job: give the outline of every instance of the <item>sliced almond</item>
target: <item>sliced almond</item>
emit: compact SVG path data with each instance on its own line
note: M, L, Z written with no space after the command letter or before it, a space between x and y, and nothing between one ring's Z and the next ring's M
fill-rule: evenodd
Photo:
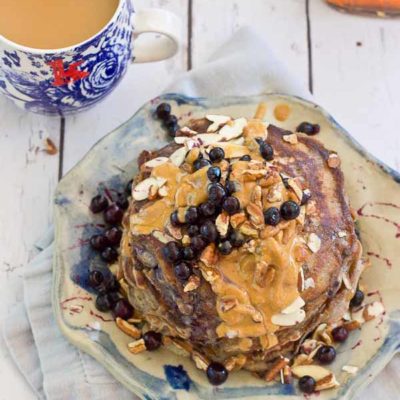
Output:
M238 137L242 135L244 127L248 124L246 118L239 118L234 120L231 124L227 124L223 126L219 132L220 136L224 139L226 140L230 140Z
M341 162L341 161L339 157L336 153L331 153L328 158L327 163L330 168L336 168L340 166Z
M312 277L308 277L310 278L305 279L304 284L304 290L311 288L314 288L315 286L315 282L313 278Z
M353 375L357 373L359 369L358 367L349 365L345 365L342 367L342 371L346 372Z
M296 325L304 320L306 315L304 309L300 309L296 311L296 312L288 314L279 313L272 316L271 321L274 324L280 326L292 326Z
M314 380L318 381L330 375L331 373L330 371L325 368L318 365L300 365L292 367L292 373L298 378L300 378L307 375L312 377Z
M373 302L368 304L364 307L363 316L366 321L372 320L373 319L381 315L385 312L385 309L383 305L380 301L375 301Z
M213 144L220 142L222 139L220 135L218 134L214 134L211 133L207 134L199 134L194 137L194 139L199 140L201 145L206 147Z
M216 219L215 223L217 230L221 236L225 236L227 234L229 226L229 222L230 218L228 214L226 212L222 212Z
M166 197L168 194L168 187L166 185L162 186L162 187L158 189L158 195L162 197Z
M282 136L283 140L289 143L294 145L298 143L298 138L296 133L292 133L292 134Z
M318 346L318 341L315 339L307 339L302 343L301 347L301 351L307 355L310 355Z
M320 249L321 245L321 239L314 233L310 233L309 237L308 238L307 245L309 248L313 253L317 253Z
M339 238L342 238L347 236L347 232L345 231L339 231L337 234Z
M163 178L158 178L150 177L142 181L137 185L134 188L132 192L132 196L134 200L139 201L147 199L151 193L152 187L155 187L157 190L163 186L167 181L167 180Z
M309 365L313 363L313 360L306 354L300 354L296 356L293 362L292 368L298 366L305 365Z
M187 153L187 149L184 147L178 148L175 152L171 154L169 158L172 163L176 166L179 167L184 161Z
M299 201L301 201L303 196L303 192L302 190L297 183L295 179L291 178L290 177L287 181L287 183L292 190L293 190L297 197Z
M339 385L338 381L337 381L335 376L333 373L329 373L331 374L319 380L317 380L315 388L315 391L320 391L330 389L336 387L340 386Z
M128 344L128 349L131 353L136 354L146 351L146 347L145 344L144 339L141 339L137 340Z
M228 116L220 115L206 115L206 119L213 123L208 127L207 132L214 132L218 130L221 125L225 124L231 120L232 119Z
M343 325L349 332L355 330L359 329L361 326L360 322L355 320L350 320L352 321L346 322Z
M153 159L152 159L143 164L145 165L144 166L151 168L153 168L157 166L161 165L169 161L170 160L166 157L158 157Z
M210 363L208 359L203 355L195 351L192 354L192 358L195 363L196 367L201 370L207 370L208 366Z
M126 321L118 317L116 319L116 324L119 329L126 334L135 339L139 339L141 336L141 331L133 325L132 325Z
M198 276L194 275L193 275L191 276L190 276L185 286L184 287L184 292L189 292L197 289L200 285L200 279Z
M167 243L171 241L174 241L174 238L171 236L166 234L166 233L159 231L153 231L152 234L156 239L163 243Z
M195 131L186 126L180 129L180 131L184 133L185 133L186 136L190 135L193 136L197 134L198 132Z
M280 312L284 314L289 314L293 313L302 308L305 304L304 300L299 296L292 302L292 303L283 310Z
M245 364L247 360L246 356L242 354L238 354L240 355L233 356L228 358L224 363L225 368L230 372L240 370Z

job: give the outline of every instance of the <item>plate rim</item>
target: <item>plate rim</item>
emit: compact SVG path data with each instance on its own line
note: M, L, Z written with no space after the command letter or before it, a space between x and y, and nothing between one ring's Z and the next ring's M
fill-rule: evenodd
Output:
M58 326L65 338L76 347L94 357L99 363L105 367L114 378L138 396L142 396L144 388L139 385L132 385L132 380L128 380L127 376L116 371L115 365L120 365L111 357L104 357L102 348L92 341L87 341L84 346L81 341L77 340L71 332L71 328L63 320L58 289L61 284L62 271L61 261L57 245L60 240L60 234L57 222L60 218L60 206L55 200L62 191L63 183L80 168L80 166L92 152L101 147L103 143L112 135L126 126L145 108L151 106L154 102L162 100L167 101L175 101L178 105L185 104L199 106L204 108L256 103L271 96L278 96L293 101L299 102L312 107L319 111L333 127L335 131L343 136L351 147L363 157L371 161L400 186L400 173L377 158L366 149L322 107L312 101L294 95L290 95L278 92L272 92L259 95L249 96L224 96L211 98L205 97L194 97L176 93L167 93L156 97L145 103L127 120L95 142L85 154L63 177L58 184L53 197L54 203L55 247L53 258L52 286L51 295L53 313ZM352 381L350 385L346 385L346 390L341 398L349 400L369 384L390 361L396 353L400 352L400 338L389 345L385 341L377 352L367 365L371 366L377 363L377 359L382 361L370 377L368 376L360 382L356 379ZM279 394L274 396L282 397Z

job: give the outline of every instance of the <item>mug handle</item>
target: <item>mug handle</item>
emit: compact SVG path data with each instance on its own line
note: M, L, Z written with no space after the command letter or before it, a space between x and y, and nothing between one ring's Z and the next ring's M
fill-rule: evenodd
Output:
M179 48L181 41L181 19L173 13L162 9L154 8L150 9L143 9L135 13L133 17L134 30L133 35L133 57L132 62L141 63L159 61L169 58L176 54ZM145 35L148 33L158 34L156 35Z

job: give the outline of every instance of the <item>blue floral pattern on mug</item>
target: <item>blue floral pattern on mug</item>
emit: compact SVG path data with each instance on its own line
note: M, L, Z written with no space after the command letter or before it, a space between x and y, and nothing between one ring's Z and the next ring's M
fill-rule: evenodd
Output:
M13 100L18 105L30 111L61 116L88 108L102 99L114 89L126 71L128 64L132 60L133 7L130 0L121 0L123 3L119 11L117 18L91 40L79 46L73 47L65 51L41 52L17 50L0 42L0 91Z

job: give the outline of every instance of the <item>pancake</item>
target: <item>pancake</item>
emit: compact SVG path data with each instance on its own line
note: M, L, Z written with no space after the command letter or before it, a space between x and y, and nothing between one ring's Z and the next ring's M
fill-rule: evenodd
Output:
M317 139L300 132L293 133L265 123L259 118L250 119L209 116L191 122L178 132L174 142L159 150L143 152L139 158L139 172L134 181L131 203L123 222L119 277L126 281L128 299L152 330L162 333L193 358L197 364L215 362L226 363L233 359L234 369L243 368L263 375L276 360L285 357L292 358L305 338L321 324L334 324L341 321L356 290L360 275L365 265L361 245L356 235L351 209L344 188L344 180L339 157L325 148ZM219 183L211 183L207 171L211 165L220 167L221 175ZM223 149L224 159L211 162L212 149ZM222 186L225 197L217 200L210 186ZM215 211L211 216L203 211L202 205L212 202ZM180 266L184 262L188 276L183 279ZM267 210L280 220L269 220ZM238 209L230 209L226 204L240 205ZM224 203L226 197L238 199ZM192 211L197 215L187 216Z

